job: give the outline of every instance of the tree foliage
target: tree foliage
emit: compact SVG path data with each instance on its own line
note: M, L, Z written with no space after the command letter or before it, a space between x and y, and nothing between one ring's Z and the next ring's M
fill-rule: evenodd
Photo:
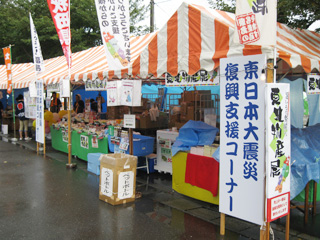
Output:
M63 55L62 49L58 37L46 0L0 0L0 44L2 48L7 46L12 45L12 57L13 63L33 62L32 48L30 28L29 13L31 13L35 27L37 31L44 59L47 59ZM98 19L94 0L70 0L71 35L72 37L71 48L72 52L82 51L91 47L97 46L102 44ZM139 35L149 32L149 27L145 26L140 26L139 22L145 18L148 9L142 4L143 0L130 0L130 30L132 34ZM2 50L0 56L0 64L4 64L4 60Z
M287 24L290 28L298 28L307 29L311 24L320 19L320 0L313 0L309 1L299 0L278 0L277 9L277 21L281 23ZM235 0L208 0L208 1L214 9L217 9L230 12L235 12Z

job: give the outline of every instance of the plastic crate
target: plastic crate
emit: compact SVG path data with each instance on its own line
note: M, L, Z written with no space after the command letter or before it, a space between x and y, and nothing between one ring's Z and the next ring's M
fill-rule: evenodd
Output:
M154 143L155 139L152 137L140 135L137 135L133 134L133 155L136 156L145 156L150 154L153 153ZM108 143L110 152L114 152L115 151L115 147L113 143L111 143L111 136L108 136ZM126 152L126 154L129 154L129 148Z
M104 153L88 153L87 158L88 162L87 165L87 169L88 171L93 173L99 176L100 174L100 156Z

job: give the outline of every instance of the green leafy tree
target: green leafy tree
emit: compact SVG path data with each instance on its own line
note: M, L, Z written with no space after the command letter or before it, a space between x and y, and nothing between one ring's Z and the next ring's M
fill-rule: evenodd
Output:
M320 19L320 0L313 0L309 1L299 0L278 0L277 9L277 21L281 23L287 24L289 27L307 29L311 24ZM209 4L215 9L231 12L235 13L235 0L208 0ZM317 29L318 32L320 29Z
M12 44L12 57L13 63L33 62L31 36L30 29L29 12L31 13L38 35L44 59L47 59L63 55L62 49L58 37L46 0L0 0L0 44L2 48ZM78 52L92 47L101 45L102 43L99 24L94 0L71 0L70 12L71 24L71 34L72 38L71 47L72 52ZM140 26L139 23L145 18L148 8L142 4L143 0L130 0L130 30L132 34L139 35L147 33L150 29L146 26ZM0 64L4 64L3 52L1 50L0 57Z

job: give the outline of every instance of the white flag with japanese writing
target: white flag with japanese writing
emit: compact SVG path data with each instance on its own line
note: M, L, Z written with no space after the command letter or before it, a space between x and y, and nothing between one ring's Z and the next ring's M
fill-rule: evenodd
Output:
M235 29L234 40L236 43L245 44L267 46L276 46L277 16L277 1L273 0L236 0L236 8Z
M30 19L31 41L32 41L33 55L34 64L36 73L39 74L39 73L44 71L45 69L42 53L40 44L37 32L35 28L31 14L32 13L29 13Z
M117 1L113 0L103 1L95 0L96 7L100 28L102 38L109 67L111 70L115 70L122 69L127 67L130 61L130 43L129 38L130 34L129 13L129 0L119 0Z

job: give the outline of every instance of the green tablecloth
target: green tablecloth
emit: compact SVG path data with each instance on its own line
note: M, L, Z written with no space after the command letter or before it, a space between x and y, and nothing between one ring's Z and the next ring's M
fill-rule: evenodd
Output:
M85 133L80 134L75 131L72 131L71 139L72 147L72 155L76 156L81 159L87 161L87 154L90 153L108 153L108 139L106 138L101 139L97 139L98 145L98 147L96 148L92 146L92 135L89 135ZM63 134L61 129L58 130L51 127L51 135L52 141L51 141L53 149L67 153L68 153L68 143L66 138L64 142L63 140ZM85 140L81 145L81 137L82 135Z

